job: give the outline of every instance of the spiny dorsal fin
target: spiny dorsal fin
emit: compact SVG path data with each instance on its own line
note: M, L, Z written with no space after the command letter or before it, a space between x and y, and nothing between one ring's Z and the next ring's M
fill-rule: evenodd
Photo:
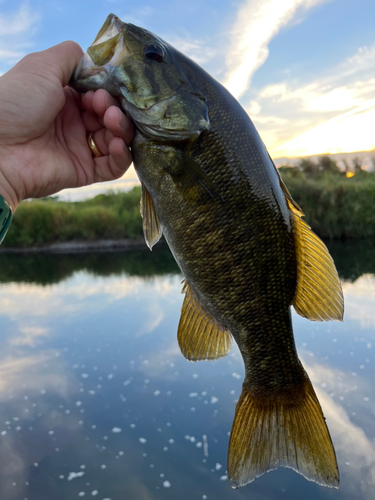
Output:
M143 220L143 230L146 243L148 247L152 250L152 248L160 239L162 235L162 231L160 223L157 215L155 209L152 199L146 187L142 184L141 212Z
M243 390L237 405L229 443L228 460L228 476L232 487L236 488L246 485L266 472L276 469L280 466L290 468L301 474L307 479L323 486L338 488L339 482L339 473L334 449L322 410L311 383L305 373L305 380L303 393L299 399L290 403L276 401L268 404L254 399L244 384Z
M208 360L212 360L221 358L227 355L231 348L233 343L233 339L229 331L223 327L209 314L204 310L198 301L187 283L185 281L182 292L186 294L181 312L181 316L178 329L178 340L179 346L184 357L191 361Z
M297 283L295 295L292 303L297 313L310 320L320 321L327 320L343 320L344 303L341 285L334 262L322 240L314 234L309 225L301 219L302 211L292 198L283 183L281 182L292 217L293 232L295 237L295 243L297 263Z

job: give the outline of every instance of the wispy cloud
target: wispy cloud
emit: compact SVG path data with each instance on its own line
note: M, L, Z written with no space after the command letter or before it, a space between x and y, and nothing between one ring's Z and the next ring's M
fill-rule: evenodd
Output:
M154 9L150 6L146 5L141 6L133 9L127 10L124 14L119 16L124 22L135 24L135 25L145 27L146 21L155 13Z
M280 30L284 26L290 22L299 10L306 10L327 0L277 0L246 0L237 13L237 20L231 31L231 43L227 55L227 63L228 71L224 83L229 90L236 98L240 98L248 88L253 74L266 60L269 54L268 45L270 41Z
M12 61L20 58L23 56L23 52L21 51L7 50L1 49L0 52L0 61ZM1 36L0 39L1 41Z
M375 80L374 76L375 64L375 44L371 47L360 47L355 54L333 68L331 68L329 76L322 76L307 84L301 84L299 80L281 82L264 87L259 93L259 98L272 98L274 103L295 100L300 100L304 111L338 111L346 109L360 103L375 91Z
M357 52L351 57L350 57L341 64L342 75L345 76L356 75L362 71L368 74L374 70L375 66L375 44L370 47L365 46L359 48Z
M304 84L297 79L284 81L268 85L259 91L254 101L249 105L248 110L252 116L272 154L278 156L300 156L330 152L341 152L369 150L375 147L375 139L372 132L375 113L375 46L359 48L356 53L330 70L330 74ZM287 122L287 128L283 120Z
M0 62L4 62L13 64L23 56L31 46L31 39L37 32L41 18L40 14L33 8L30 7L28 2L24 2L18 9L10 13L0 13L0 43L1 47L0 54Z
M210 44L211 42L206 38L191 38L188 34L184 37L180 36L172 36L166 37L171 45L184 54L192 59L200 65L204 65L213 59L218 52L218 49L211 46Z
M33 31L35 28L35 23L39 22L40 16L33 10L29 8L28 2L24 2L16 12L9 14L4 14L0 15L0 32L2 36L17 35L21 33Z
M278 156L304 156L317 154L334 153L343 153L355 151L363 151L375 149L375 139L372 128L375 121L375 98L362 106L341 115L339 115L324 123L315 127L287 142L271 150L271 153Z

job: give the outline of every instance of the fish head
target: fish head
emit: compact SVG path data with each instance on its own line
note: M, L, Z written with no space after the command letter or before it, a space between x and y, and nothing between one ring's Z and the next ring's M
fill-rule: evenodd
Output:
M156 140L178 141L197 138L203 130L209 129L208 105L207 100L194 81L186 77L186 68L194 63L156 35L144 29L122 21L113 14L109 14L93 43L82 58L73 75L69 85L81 92L103 88L112 95L119 98L125 112L145 135Z

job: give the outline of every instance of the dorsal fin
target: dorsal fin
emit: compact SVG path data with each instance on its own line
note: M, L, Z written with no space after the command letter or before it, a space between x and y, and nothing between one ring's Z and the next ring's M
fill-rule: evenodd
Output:
M162 235L162 231L160 223L151 197L146 187L142 183L142 191L141 206L140 210L143 221L143 230L146 243L148 247L152 250L152 248L160 239Z
M184 282L182 293L186 293L181 312L181 316L178 328L178 340L179 346L184 357L191 361L208 360L212 360L221 358L227 355L233 345L233 340L229 330L223 327L209 314L202 307L191 290L188 284Z
M325 245L319 237L315 235L308 224L300 218L304 215L292 198L282 181L281 186L285 194L292 217L292 224L295 241L297 264L297 283L295 295L292 303L297 313L307 319L319 321L328 320L343 320L344 304L342 289L335 265Z

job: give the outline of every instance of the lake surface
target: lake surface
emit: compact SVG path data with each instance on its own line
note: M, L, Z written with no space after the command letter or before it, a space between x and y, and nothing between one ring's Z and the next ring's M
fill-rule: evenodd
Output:
M244 371L242 361L236 345L225 359L214 362L189 363L179 352L176 334L182 300L180 273L167 248L157 244L152 253L148 251L67 255L0 255L0 500L63 500L79 498L110 500L206 499L210 500L370 499L375 497L375 242L364 241L350 244L336 243L330 247L342 279L346 302L344 322L315 323L292 314L298 351L319 396L336 449L341 476L340 490L333 490L317 486L289 469L279 469L263 476L244 488L235 491L230 488L226 473L227 448L236 401L240 394Z

